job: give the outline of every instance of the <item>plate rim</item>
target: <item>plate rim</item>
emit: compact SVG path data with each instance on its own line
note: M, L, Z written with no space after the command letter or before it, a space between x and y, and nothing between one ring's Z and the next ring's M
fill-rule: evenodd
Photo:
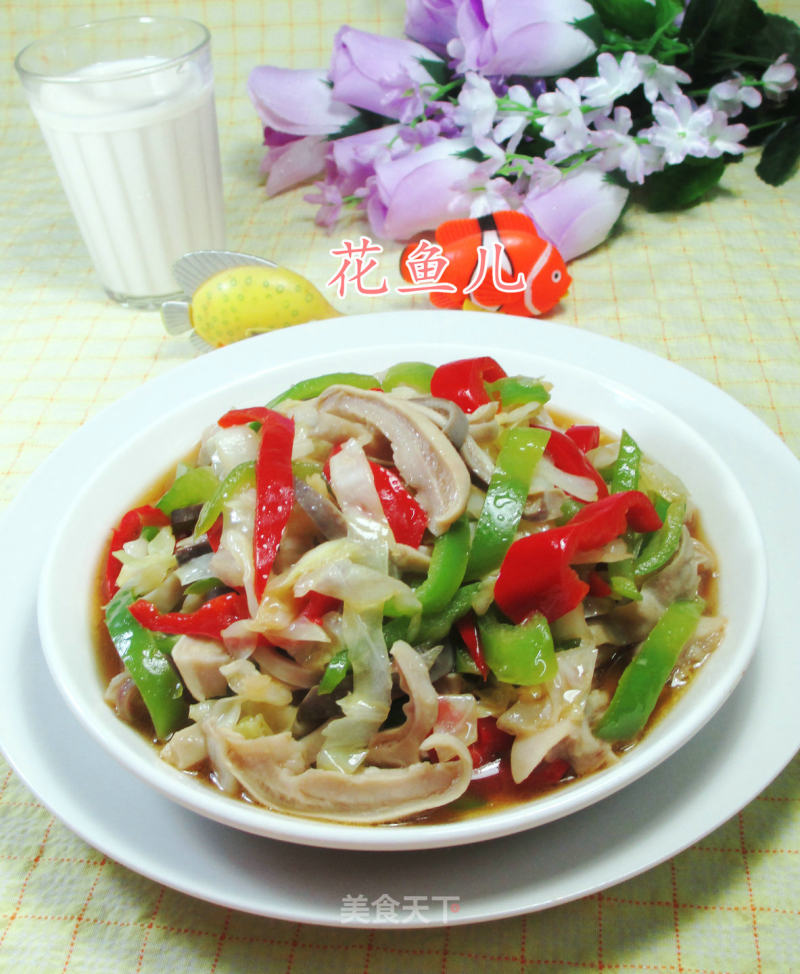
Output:
M679 838L658 836L658 851L650 849L645 859L625 864L617 863L614 871L602 879L574 876L569 887L556 896L512 905L485 901L470 913L460 916L457 922L474 922L543 909L593 893L638 874L677 854L724 822L752 800L793 758L798 746L797 740L784 738L781 746L770 751L768 759L759 763L754 776L736 784L735 795L715 796L704 807L711 818L691 820L691 828ZM552 322L531 322L526 318L515 333L536 332L549 343L580 343L591 353L613 350L623 364L656 368L657 372L667 371L669 379L698 389L718 405L726 407L737 421L737 437L752 438L751 447L757 452L766 451L772 460L785 466L789 477L800 474L797 458L772 430L759 418L731 396L686 368L646 350L610 337ZM167 863L158 862L147 872L141 868L141 854L106 836L97 845L86 822L75 819L76 814L86 813L86 809L74 810L74 795L65 795L73 801L66 810L57 808L59 795L48 791L49 784L36 779L37 769L31 769L31 778L26 773L25 753L20 750L21 742L11 734L0 735L6 757L25 783L52 813L88 842L134 871L198 898L265 916L333 925L340 924L327 908L320 909L312 917L294 912L283 912L263 900L268 891L259 889L253 900L246 901L231 895L214 897L213 891L198 888L192 877L176 876ZM64 461L65 442L43 462L0 518L0 533L6 533L14 518L24 510L28 497L35 494L53 495L53 485L46 482ZM190 360L130 392L95 415L124 421L124 412L130 400L144 388L161 389L200 360ZM467 313L455 312L461 339L465 330L475 332L477 325L466 320ZM382 312L353 318L385 319L388 314L394 318L407 312ZM213 354L226 361L230 353L236 354L237 345ZM68 442L82 443L83 426L70 435ZM9 726L7 714L0 717L0 727L7 732ZM422 313L436 316L437 323L444 325L443 312ZM767 615L775 611L774 596L771 592ZM481 327L485 327L485 316L473 315L479 318ZM38 535L40 541L46 526L41 524ZM668 400L673 392L672 381L666 395ZM28 564L28 574L36 568L35 564ZM734 434L723 428L720 434ZM725 707L721 716L714 720L724 720ZM537 895L531 886L529 895ZM253 837L254 842L268 841ZM779 716L771 711L772 720Z

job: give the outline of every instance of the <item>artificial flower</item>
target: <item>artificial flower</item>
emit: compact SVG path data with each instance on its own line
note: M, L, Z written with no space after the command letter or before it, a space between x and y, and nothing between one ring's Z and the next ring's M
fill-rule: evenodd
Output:
M594 10L586 0L528 0L524 4L518 0L472 0L461 4L456 19L457 35L448 46L448 53L457 60L459 72L477 71L486 76L510 76L517 75L553 77L563 74L593 54L597 47L589 36L576 25L594 16Z
M761 149L756 175L776 186L792 176L800 159L796 130L800 104L795 65L787 53L800 51L800 28L786 18L760 12L755 0L686 0L684 13L676 17L677 2L638 0L406 0L406 38L388 38L344 26L337 33L328 69L255 68L249 79L249 92L262 122L267 153L263 165L270 195L311 177L319 179L306 199L318 205L317 222L332 228L346 209L358 209L378 237L403 241L452 217L481 216L499 209L523 209L568 260L584 253L605 240L630 198L655 208L696 204L746 150ZM746 11L748 31L740 32L740 20Z
M444 58L446 54L447 44L456 34L456 19L462 0L408 0L406 9L405 32L408 37L421 43Z
M253 68L248 79L248 91L266 131L296 136L325 135L337 132L357 115L357 110L345 101L335 100L325 70L309 69L294 69L266 66Z
M422 86L431 85L433 80L423 61L440 61L432 51L413 41L399 38L389 38L345 26L338 31L335 37L329 75L332 86L332 98L360 109L393 119L409 120L422 112L425 101Z
M628 190L610 181L605 173L596 166L588 164L561 178L557 183L542 191L535 187L525 198L521 207L532 219L539 230L559 251L566 262L589 251L604 241L619 218L628 198Z

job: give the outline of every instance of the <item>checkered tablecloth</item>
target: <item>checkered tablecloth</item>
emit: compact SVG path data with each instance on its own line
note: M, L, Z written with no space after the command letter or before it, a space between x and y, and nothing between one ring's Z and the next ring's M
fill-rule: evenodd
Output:
M800 759L796 758L764 792L729 821L677 857L611 889L541 913L473 926L408 931L331 929L248 916L194 899L130 872L71 834L0 760L0 972L296 971L443 972L686 972L690 974L780 974L800 969ZM6 507L45 458L75 430L106 405L195 354L186 341L166 336L158 315L110 305L100 290L11 64L21 46L54 27L122 13L178 13L206 22L212 33L230 248L273 257L323 288L337 267L329 251L336 241L317 228L301 189L267 200L259 181L262 133L245 91L246 74L259 63L306 67L327 63L332 37L342 22L387 35L402 33L402 0L186 0L63 2L4 2L0 28L7 69L0 79L0 163L3 191L0 226L0 505ZM630 343L675 362L719 386L762 419L798 455L800 446L800 177L776 190L756 180L752 158L728 168L722 186L709 201L681 214L628 211L613 241L574 263L572 292L554 313L553 320ZM344 313L428 306L426 300L393 294L371 298L352 293L331 301ZM800 20L800 0L774 0L762 6ZM386 245L382 261L397 281L398 245Z

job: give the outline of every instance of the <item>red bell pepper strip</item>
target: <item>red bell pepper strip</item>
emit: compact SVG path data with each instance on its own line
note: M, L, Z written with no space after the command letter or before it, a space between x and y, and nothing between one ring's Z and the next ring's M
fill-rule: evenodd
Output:
M369 463L380 504L396 542L419 548L428 523L428 515L408 490L400 477L392 470L370 460ZM330 458L342 449L344 443L338 443L333 448L324 465L323 474L330 482Z
M162 527L170 524L170 517L157 508L150 505L145 505L129 511L125 514L112 534L104 579L104 601L108 601L118 590L117 580L122 567L121 562L113 556L113 552L120 550L124 544L139 538L144 527L153 526Z
M200 638L210 638L219 639L223 630L233 623L250 615L245 594L236 592L229 592L216 597L200 605L198 609L191 613L177 612L163 613L152 603L141 598L130 605L129 611L140 625L151 631L174 635L187 635Z
M577 554L602 547L623 534L628 528L643 532L655 531L661 526L661 520L648 497L640 491L626 491L610 495L586 505L566 525L529 535L514 542L505 556L494 590L495 603L513 622L520 623L538 610L551 622L578 606L591 588L581 580L570 564Z
M544 453L560 471L590 479L597 485L597 495L598 499L608 496L608 488L604 480L582 451L576 442L566 433L556 430L549 430L551 434ZM544 429L549 427L534 427Z
M565 433L578 447L583 454L595 448L599 445L600 434L599 427L595 425L587 425L575 424L566 429Z
M267 418L270 410L263 406L252 406L243 408L230 410L218 419L217 423L220 427L225 428L257 422L263 424Z
M375 462L370 462L370 466L380 502L396 542L418 548L421 542L428 523L428 515L408 490L400 477L393 471Z
M316 624L320 624L325 614L331 611L341 608L342 603L340 599L311 590L303 599L299 614L309 621Z
M473 767L478 768L509 753L514 740L513 736L499 729L495 717L481 717L476 721L477 739L468 748L473 761Z
M253 545L255 575L254 584L256 597L260 600L272 568L284 530L289 518L294 500L293 474L291 460L294 435L294 423L292 419L272 410L267 410L262 424L260 445L255 467L256 493Z
M492 382L506 377L506 373L494 358L487 356L458 360L437 367L431 379L431 396L450 399L466 413L472 413L480 406L489 402L490 398L485 386L485 382Z
M484 656L481 644L479 631L474 613L470 613L458 620L456 624L460 635L473 662L484 680L488 679L489 673L489 668Z

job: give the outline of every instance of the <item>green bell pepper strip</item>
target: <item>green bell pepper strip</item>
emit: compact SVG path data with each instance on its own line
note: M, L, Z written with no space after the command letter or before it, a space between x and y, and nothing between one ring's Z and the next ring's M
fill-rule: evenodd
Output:
M176 509L206 502L213 496L219 485L219 481L211 468L206 466L190 468L176 478L172 485L155 505L159 509L169 516Z
M642 578L662 568L672 557L678 549L681 541L686 512L686 502L682 499L677 499L669 504L661 527L647 541L635 561L634 570L637 578Z
M318 693L323 694L330 693L343 681L346 676L352 669L348 653L346 649L342 649L333 656L328 663L318 686Z
M388 392L399 386L408 386L425 395L430 394L431 379L435 371L435 366L424 362L410 361L395 364L386 371L381 387L384 391Z
M131 590L123 589L118 592L105 607L105 618L108 632L120 658L137 687L149 713L157 738L163 740L187 722L188 706L184 698L184 687L168 655L174 640L154 633L140 625L128 610L134 599Z
M550 394L540 380L524 376L506 376L495 381L486 383L486 389L489 396L494 399L499 399L502 409L507 410L533 402L544 404L550 400Z
M510 429L505 433L475 530L466 575L470 579L480 578L500 565L513 540L523 513L535 469L544 452L550 437L550 432L544 429L519 427Z
M379 381L374 375L350 372L340 372L327 374L300 381L274 398L267 404L267 408L272 409L280 403L288 399L304 401L314 398L319 395L332 385L347 385L363 389L378 389L381 385Z
M613 469L610 490L611 494L638 489L641 457L641 451L637 444L627 431L622 430L618 454ZM612 592L619 596L635 601L640 601L642 597L636 583L634 563L634 555L621 561L608 565L608 580ZM628 530L623 537L630 549L638 547L637 538L641 537Z
M543 614L537 612L518 625L506 623L489 614L477 620L483 654L487 665L499 680L506 683L527 686L535 685L551 679L558 670L551 630Z
M460 587L454 597L443 610L428 615L424 614L412 621L407 618L396 618L383 625L384 636L389 649L397 639L407 640L410 636L416 645L433 644L445 638L455 622L471 610L473 600L482 588L480 582Z
M593 731L596 736L604 740L615 741L631 739L644 728L654 709L663 688L683 648L695 631L705 606L701 598L674 601L665 611L622 674L608 708Z
M641 458L641 451L638 445L626 430L622 430L617 458L614 464L610 489L611 493L616 493L627 490L638 490Z
M470 532L466 518L462 517L454 523L446 533L438 537L434 543L428 574L425 580L416 588L415 593L421 604L423 613L438 613L445 609L456 594L464 578L470 551Z
M246 488L255 486L255 461L245 461L234 467L223 481L219 483L214 493L201 509L194 531L195 538L208 531L222 513L224 504L240 491Z

